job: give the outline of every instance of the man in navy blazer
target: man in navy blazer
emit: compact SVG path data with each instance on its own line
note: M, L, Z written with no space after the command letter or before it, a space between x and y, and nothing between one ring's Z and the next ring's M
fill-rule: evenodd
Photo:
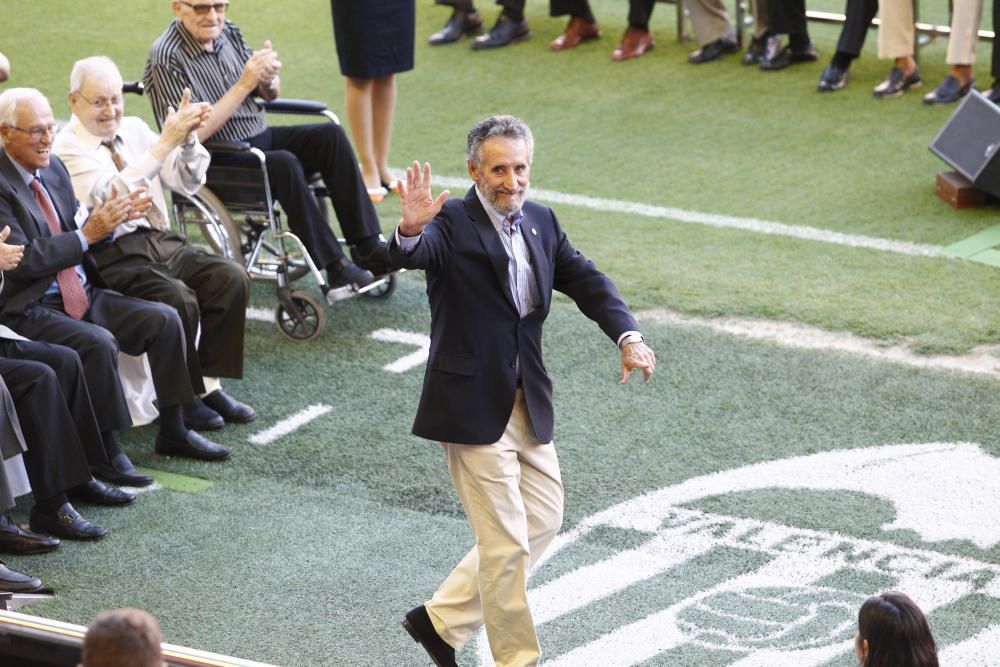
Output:
M432 197L430 165L413 164L401 189L402 219L389 245L390 260L408 268L425 270L432 319L430 353L413 433L442 443L453 481L478 543L426 603L408 612L402 624L438 665L455 665L455 653L484 625L497 667L535 665L541 655L526 595L526 574L557 533L562 520L563 490L554 446L552 384L542 359L541 336L554 289L565 294L621 348L622 384L639 368L647 382L655 368L655 355L644 343L636 322L611 281L572 246L551 209L524 199L529 180L533 141L530 129L518 118L498 115L476 124L468 136L467 166L475 184L462 199L448 199L448 191Z
M0 224L11 226L10 244L25 246L20 264L5 274L0 297L0 322L31 339L69 347L80 355L90 396L101 399L93 405L111 465L102 471L108 480L117 483L152 482L151 478L139 475L115 442L114 431L132 425L117 371L119 349L136 356L146 353L150 363L160 413L157 452L211 460L228 459L233 449L210 441L184 426L181 405L193 401L192 385L185 363L185 341L178 313L170 306L125 296L107 288L87 250L103 242L120 223L143 216L151 203L142 190L112 198L93 209L88 218L76 199L69 174L60 160L50 154L55 128L51 107L45 97L35 89L15 88L0 93L0 137L4 145L0 157Z

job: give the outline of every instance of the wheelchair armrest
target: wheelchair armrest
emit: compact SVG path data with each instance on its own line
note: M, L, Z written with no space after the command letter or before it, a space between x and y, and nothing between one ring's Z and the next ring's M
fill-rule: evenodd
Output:
M123 93L142 95L144 94L144 85L142 81L127 81L123 83Z
M250 150L251 146L248 142L242 141L224 141L218 140L216 141L210 141L203 144L209 151L226 152L245 152Z
M255 102L268 113L314 115L323 113L327 108L326 104L318 101L287 98L280 98L270 101L265 100L262 98L255 98Z

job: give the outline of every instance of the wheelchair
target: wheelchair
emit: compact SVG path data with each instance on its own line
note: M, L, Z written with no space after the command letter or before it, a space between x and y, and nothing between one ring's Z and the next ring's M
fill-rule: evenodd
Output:
M214 158L208 170L205 184L194 196L171 190L172 213L181 235L188 236L188 227L193 225L213 252L242 264L252 279L276 282L275 320L280 332L293 341L307 341L316 338L325 328L326 314L323 303L309 292L293 288L292 283L310 275L330 306L341 300L359 295L371 298L388 298L396 288L396 272L377 277L373 283L360 289L350 285L334 288L328 285L320 267L316 266L301 240L283 225L281 211L270 192L265 153L245 142L208 141L204 144L213 156L229 153L242 153L256 156L257 164L251 167L219 165ZM339 124L339 118L320 101L282 99L268 101L258 98L254 101L267 113L318 116ZM329 225L331 212L329 195L319 175L309 177L309 186ZM125 92L143 94L142 82L128 82L124 88Z

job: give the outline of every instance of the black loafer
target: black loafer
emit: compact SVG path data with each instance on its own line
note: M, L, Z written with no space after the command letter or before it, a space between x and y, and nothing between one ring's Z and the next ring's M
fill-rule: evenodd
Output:
M201 399L204 403L222 418L225 422L243 424L256 420L257 414L253 408L231 397L220 388L212 392Z
M219 461L227 459L232 455L233 451L232 447L213 442L205 438L193 430L189 430L186 434L184 440L176 440L157 433L155 441L155 452L162 455L179 456L209 461Z
M437 667L457 667L454 648L447 644L436 632L424 606L420 605L407 613L402 621L402 625L414 640L421 644Z
M766 42L766 37L753 37L741 61L743 65L759 65L765 56Z
M795 63L806 62L812 62L818 60L818 53L815 46L811 42L804 47L797 49L787 46L781 49L777 53L772 55L771 43L769 40L769 46L767 52L767 56L760 62L760 68L765 71L775 71L783 69Z
M983 91L983 96L995 104L1000 104L1000 81L995 79L989 89Z
M924 96L923 103L928 105L935 104L947 104L954 103L968 94L974 83L974 79L963 85L958 79L949 74L942 83L933 91Z
M3 513L0 513L0 552L21 555L37 554L51 552L59 547L60 542L58 538L33 532L25 528ZM0 590L4 590L0 585Z
M84 518L67 501L53 513L41 512L36 507L31 509L30 518L30 526L34 530L56 536L62 539L77 540L92 540L102 538L108 534L109 530L94 524Z
M468 35L480 35L483 29L481 17L477 11L470 12L455 10L449 20L441 31L433 34L428 38L428 43L433 46L453 43Z
M95 479L92 479L86 483L68 490L67 495L71 500L106 506L119 506L129 504L135 500L135 495L104 483Z
M512 21L509 17L502 13L493 27L488 34L477 37L471 43L472 50L480 50L504 47L530 38L530 31L527 19L519 22Z
M894 67L887 78L879 84L873 90L873 95L878 98L888 98L900 96L908 89L918 87L923 84L918 66L909 74L904 74L900 68Z
M739 49L736 41L731 38L721 38L704 46L689 55L688 62L694 64L701 64L711 62L719 59L724 55L736 53Z
M398 270L400 267L393 265L390 261L385 243L380 243L377 247L367 254L362 255L352 247L351 251L352 259L356 265L370 272L377 277L385 275Z
M819 92L834 92L842 89L846 84L848 76L847 69L840 68L831 63L824 71L821 76L817 87Z
M0 560L0 591L15 593L32 593L40 591L43 587L42 581L36 577L20 573L10 569Z
M182 405L183 420L186 428L201 431L208 431L217 430L223 428L225 421L223 417L206 403L202 398L196 396L192 402Z
M145 487L153 483L153 478L138 472L132 463L124 453L119 453L113 457L110 465L100 464L92 466L91 470L94 476L102 481L112 484L131 487Z

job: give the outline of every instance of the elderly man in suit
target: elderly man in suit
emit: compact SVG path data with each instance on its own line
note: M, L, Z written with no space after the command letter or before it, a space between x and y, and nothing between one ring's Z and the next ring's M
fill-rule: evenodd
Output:
M442 442L452 479L476 538L476 545L438 588L431 600L407 613L402 624L439 665L455 665L455 654L485 622L491 651L498 667L535 665L541 655L525 591L527 573L557 533L562 520L563 490L554 446L552 385L542 359L541 334L554 289L568 295L621 349L622 384L636 368L649 380L656 360L611 280L572 246L550 208L525 200L532 158L533 138L523 120L499 115L475 124L468 137L467 166L474 183L463 199L447 199L448 191L432 197L430 165L413 164L401 189L402 219L390 243L390 257L408 268L425 269L432 318L430 354L413 434Z
M228 459L233 449L210 441L184 425L181 405L194 401L191 379L187 371L184 333L177 311L166 305L133 298L108 289L88 251L106 240L120 224L146 216L151 202L141 189L104 202L87 215L75 198L69 174L61 161L50 154L55 128L53 113L47 99L35 89L15 88L0 94L0 138L4 142L0 160L0 223L11 226L11 242L25 246L23 259L15 269L7 272L0 296L0 321L27 338L69 347L80 355L90 396L101 397L94 407L113 471L130 478L135 470L118 446L113 432L132 424L116 369L119 350L136 356L147 353L161 417L155 445L157 453L213 460Z

